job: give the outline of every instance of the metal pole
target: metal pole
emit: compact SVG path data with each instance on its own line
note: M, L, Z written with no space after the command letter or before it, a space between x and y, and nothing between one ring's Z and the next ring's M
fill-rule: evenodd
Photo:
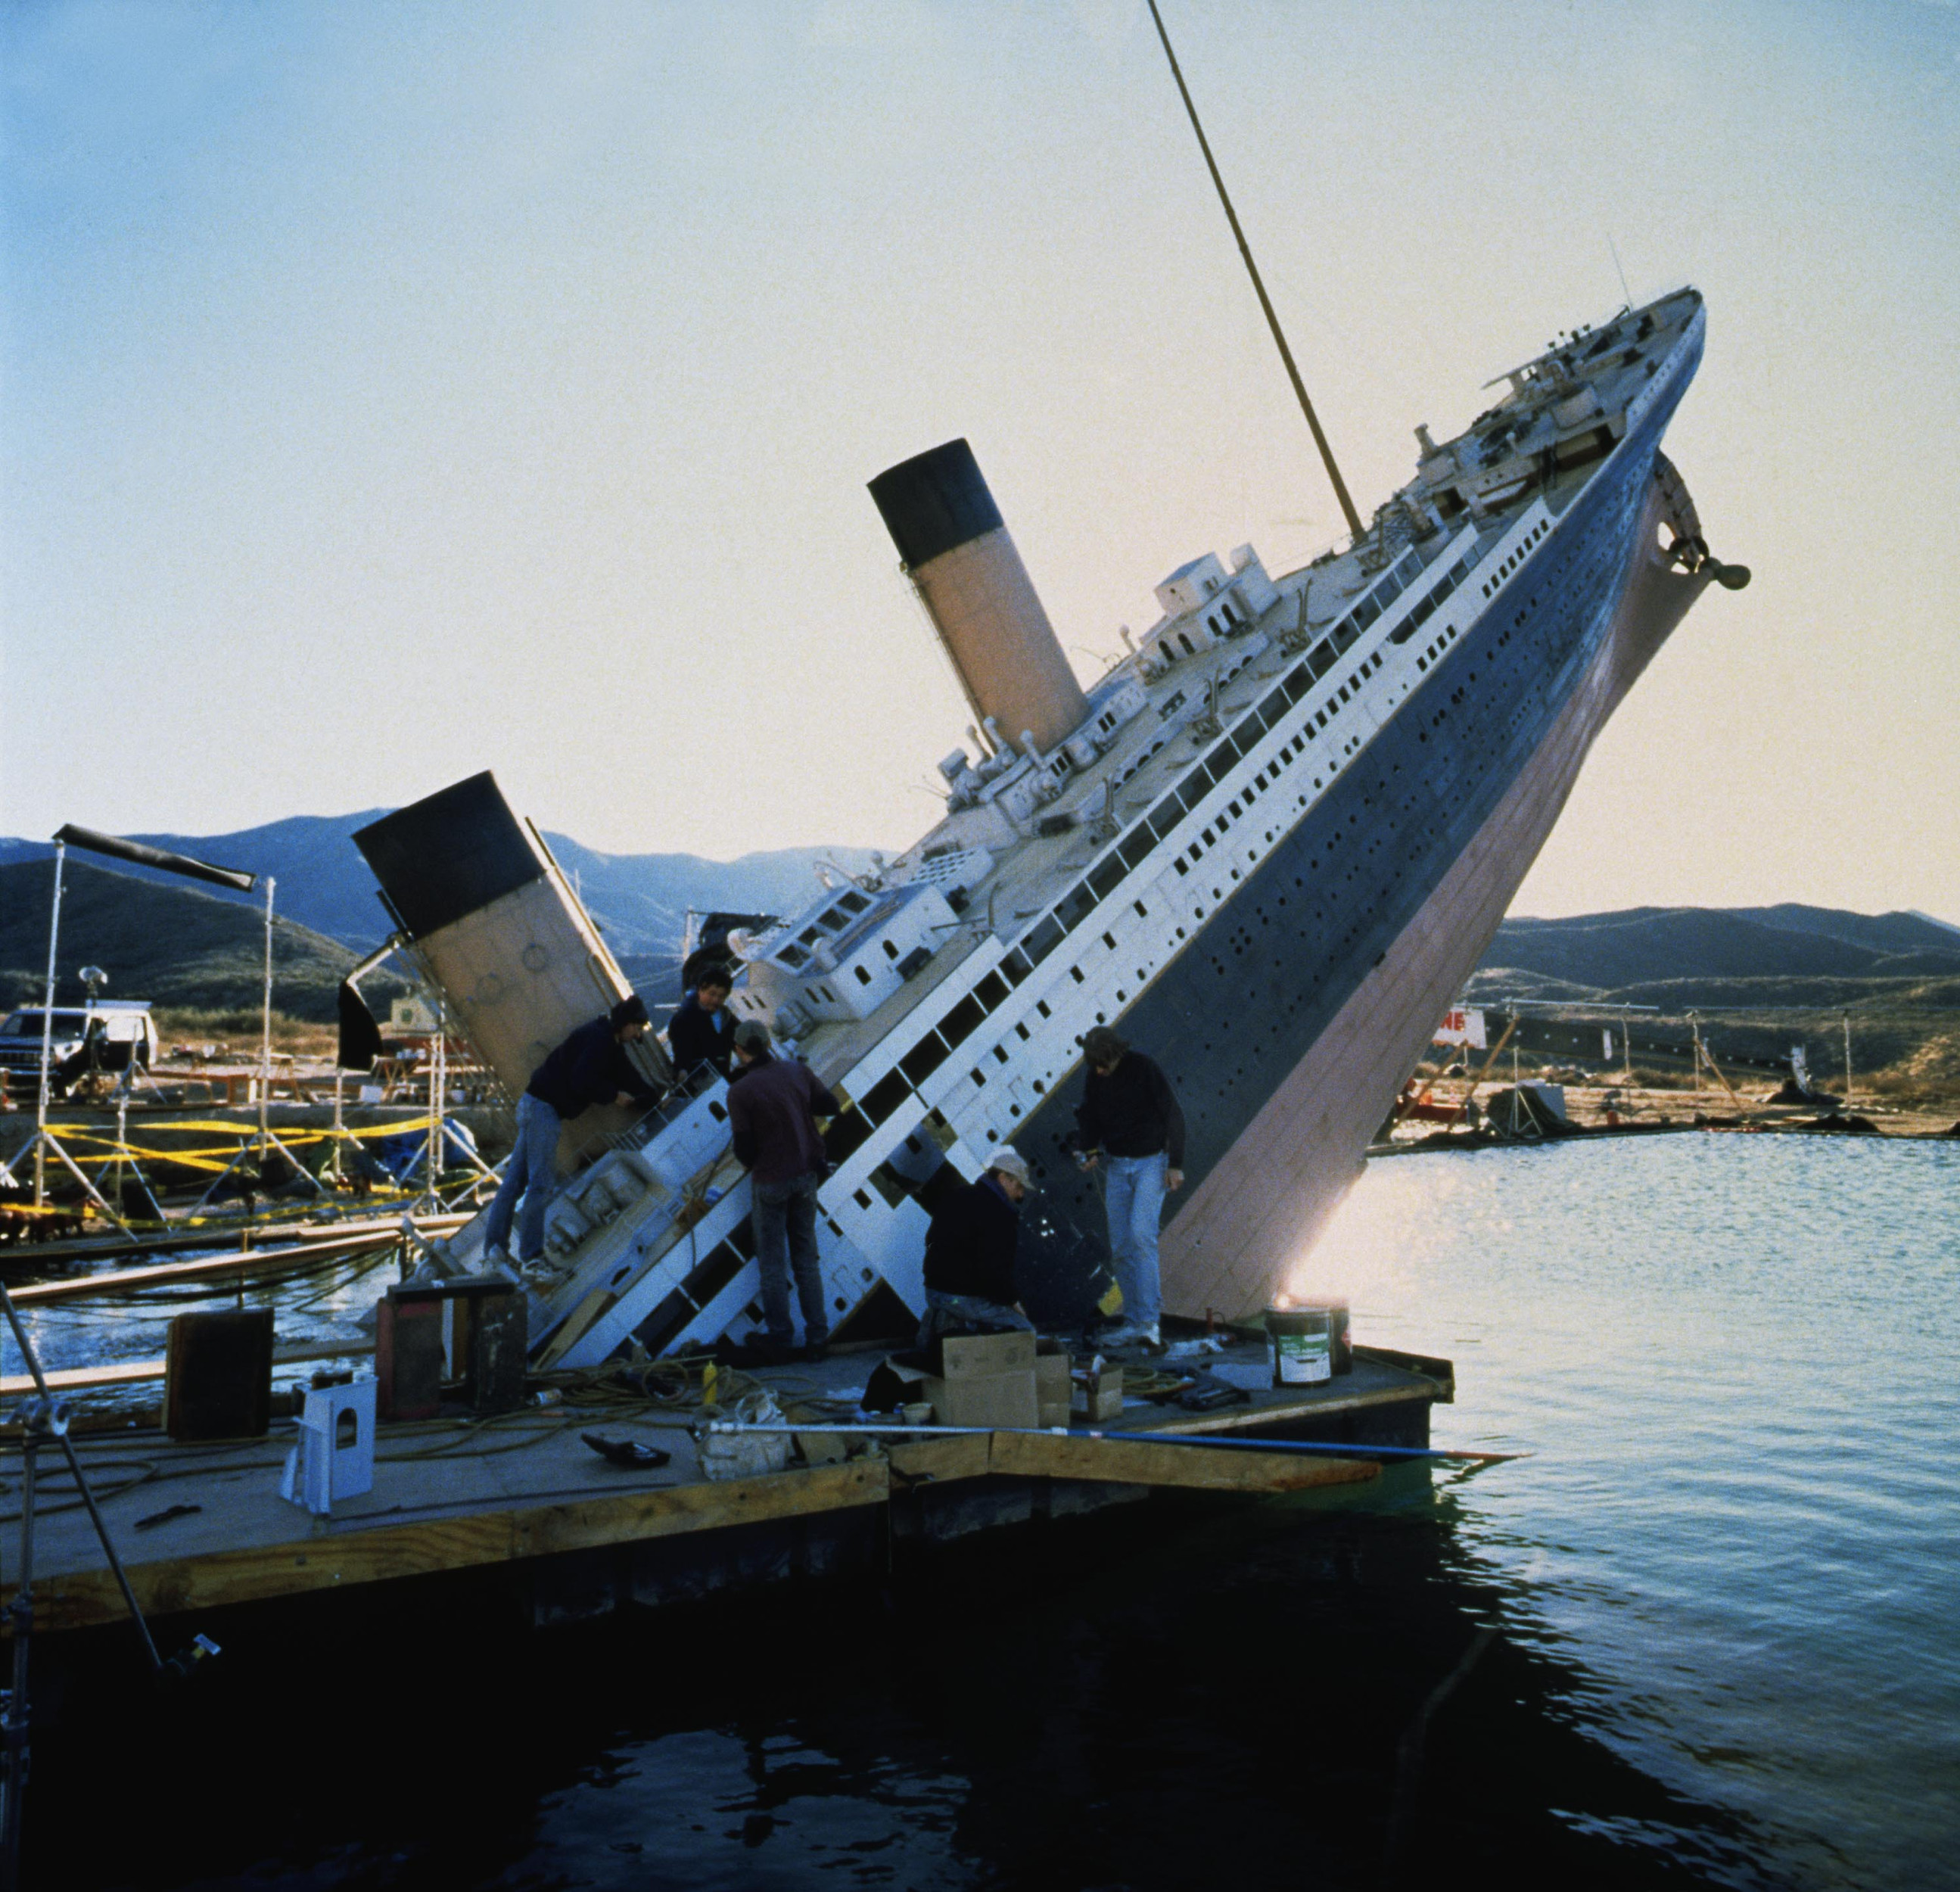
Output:
M56 988L56 967L60 909L62 898L65 844L58 839L55 844L54 868L37 1108L34 1182L34 1206L37 1209L45 1206L45 1142L51 1080L52 1024Z
M11 1685L5 1716L4 1806L0 1808L0 1892L18 1892L24 1800L29 1757L29 1661L33 1610L32 1594L36 1471L40 1435L30 1419L23 1440L23 1481L20 1569L15 1597L8 1609L14 1643Z
M1845 1107L1847 1111L1851 1107L1853 1077L1850 1024L1848 1012L1843 1014L1843 1027L1844 1042L1845 1094Z
M1170 43L1156 0L1149 0L1150 9L1179 90L1262 308L1351 534L1358 541L1364 529L1333 456L1266 291L1213 155Z
M269 1110L271 1070L270 1020L272 985L274 878L268 876L266 884L264 973L262 1008L262 1050L259 1088L259 1135L262 1161L269 1129Z

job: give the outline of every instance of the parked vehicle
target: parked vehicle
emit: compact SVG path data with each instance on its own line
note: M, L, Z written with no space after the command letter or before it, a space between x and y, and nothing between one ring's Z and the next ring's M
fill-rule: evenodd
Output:
M50 1050L50 1094L59 1098L94 1072L120 1074L134 1065L148 1071L158 1059L158 1037L148 1001L120 1001L53 1008ZM9 1097L18 1099L37 1096L47 1014L44 1008L35 1006L16 1010L0 1023L0 1068Z

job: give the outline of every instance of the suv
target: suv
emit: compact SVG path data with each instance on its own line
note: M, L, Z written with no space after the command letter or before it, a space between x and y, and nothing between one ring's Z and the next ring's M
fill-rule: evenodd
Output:
M132 1065L146 1071L155 1062L159 1041L148 1002L116 1002L84 1007L57 1007L53 1010L50 1052L50 1094L58 1098L92 1072L125 1072ZM14 1011L0 1024L0 1069L8 1095L16 1097L37 1096L43 1034L49 1014L37 1006Z

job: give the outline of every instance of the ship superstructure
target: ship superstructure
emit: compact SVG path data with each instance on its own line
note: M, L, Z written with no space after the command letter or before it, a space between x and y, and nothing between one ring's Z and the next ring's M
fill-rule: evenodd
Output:
M1275 578L1251 546L1183 562L1156 588L1162 616L1092 687L1077 683L966 442L956 441L882 475L871 490L975 712L967 744L942 761L947 814L911 848L738 946L737 1011L765 1020L849 1105L832 1125L819 1233L834 1331L892 1299L918 1309L924 1232L937 1193L1010 1142L1029 1161L1041 1187L1023 1223L1030 1306L1055 1322L1087 1314L1109 1282L1097 1186L1065 1152L1086 1031L1110 1022L1163 1065L1189 1121L1185 1192L1172 1199L1163 1247L1166 1309L1242 1314L1288 1284L1549 830L1594 737L1633 680L1707 582L1745 576L1710 558L1685 489L1659 451L1661 434L1701 359L1705 314L1686 289L1573 337L1507 376L1503 397L1456 440L1421 443L1418 470L1353 545ZM710 1080L631 1126L589 1126L557 1204L531 1333L547 1358L576 1366L604 1358L631 1335L654 1352L752 1330L760 1309L744 1177L730 1151L724 1085ZM466 1034L518 1044L526 900L577 903L533 841L534 871L516 861L514 822L501 843L512 865L443 909L471 938L469 979L444 973L421 928L405 927ZM469 852L467 833L429 824L430 802L380 824L384 843L421 820L424 847ZM584 943L595 1002L624 987L593 934ZM394 903L406 855L363 841ZM474 1261L480 1223L453 1244L457 1266ZM511 963L481 983L486 951Z

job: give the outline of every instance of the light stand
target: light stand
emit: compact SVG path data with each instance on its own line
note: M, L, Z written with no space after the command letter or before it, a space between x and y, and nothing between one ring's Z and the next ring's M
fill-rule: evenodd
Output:
M326 1193L323 1184L307 1171L293 1151L269 1127L269 1107L272 1072L271 1026L273 964L275 878L267 875L265 882L263 973L262 997L262 1037L258 1085L258 1126L254 1135L214 1180L192 1212L194 1215L207 1207L228 1177L250 1157L262 1165L267 1151L278 1151L298 1177L304 1177L317 1196Z
M47 1120L52 1093L52 1022L57 985L57 962L66 845L62 834L55 836L54 871L37 1097L36 1130L30 1144L16 1155L16 1162L30 1149L33 1158L33 1206L39 1210L46 1205L46 1158L50 1150L103 1214L126 1231L128 1225L71 1157L48 1126ZM92 1013L94 991L91 986L89 1008Z

